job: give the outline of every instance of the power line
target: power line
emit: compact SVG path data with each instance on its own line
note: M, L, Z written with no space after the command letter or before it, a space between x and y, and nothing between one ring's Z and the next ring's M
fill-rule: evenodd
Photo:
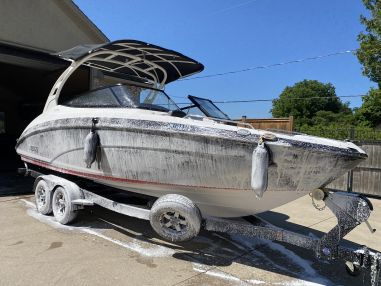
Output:
M365 95L348 95L346 96L341 96L333 97L329 96L323 97L311 97L305 98L301 97L297 98L288 98L288 100L302 100L321 99L329 99L346 98L350 98L361 97ZM245 100L227 101L216 101L213 103L240 103L259 102L271 102L274 100L280 99L278 98L274 98L272 99L261 99Z
M217 101L212 101L213 103L222 104L241 103L263 102L271 102L274 100L280 99L278 98L273 98L271 99L262 99L242 100L237 100ZM347 98L353 98L367 96L365 95L347 95L345 96L338 96L334 97L330 96L322 97L310 97L306 98L302 97L289 98L288 100L302 100L321 99L328 99ZM182 105L188 105L191 103L177 103L175 104Z
M210 16L225 12L231 10L247 5L257 1L258 0L250 0L248 1L231 6L217 10L206 15L209 16Z
M234 74L239 73L246 72L259 69L266 69L274 67L286 65L291 64L300 63L302 62L316 60L329 57L335 56L352 53L356 51L357 50L348 50L344 51L341 51L328 54L310 57L284 62L266 65L251 67L238 70L230 71L226 72L207 75L180 79L177 81L185 81L197 79L208 78L222 76L230 74Z

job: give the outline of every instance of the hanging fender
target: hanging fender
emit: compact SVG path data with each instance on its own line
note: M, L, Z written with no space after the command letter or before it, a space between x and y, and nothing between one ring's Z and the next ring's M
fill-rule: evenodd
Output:
M97 151L100 141L99 136L95 128L95 126L98 122L98 118L93 118L92 121L92 127L90 133L85 137L84 144L84 161L86 164L86 168L91 168L92 163L96 160Z
M258 146L254 150L252 154L252 159L251 182L251 186L257 197L257 198L261 198L267 189L268 185L268 177L269 155L269 151L264 142L262 136L258 142Z

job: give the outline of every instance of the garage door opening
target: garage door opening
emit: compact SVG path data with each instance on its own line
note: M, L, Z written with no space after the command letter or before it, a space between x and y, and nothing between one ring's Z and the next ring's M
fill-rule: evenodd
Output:
M15 151L15 147L17 139L21 134L27 125L35 118L42 113L46 100L53 84L70 63L51 55L23 49L13 48L1 49L0 45L0 159L1 157L0 171L15 172L18 167L23 167L23 163ZM75 93L79 91L83 91L89 89L89 69L84 69L73 75L72 79L66 83L64 93Z
M0 111L0 134L5 133L5 113Z

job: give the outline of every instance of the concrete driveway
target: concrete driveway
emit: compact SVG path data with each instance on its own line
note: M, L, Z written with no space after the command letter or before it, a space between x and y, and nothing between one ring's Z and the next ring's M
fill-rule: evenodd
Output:
M343 265L339 263L329 264L317 261L310 252L282 244L240 236L203 232L192 242L171 244L161 240L152 230L148 222L123 216L98 207L89 208L82 212L76 222L69 226L61 226L50 216L43 216L36 212L32 194L15 195L18 193L31 191L32 181L25 178L14 183L7 177L1 176L0 181L0 193L14 193L0 198L0 285L241 285L363 285L368 283L367 276L352 277L347 275ZM305 197L262 215L264 218L277 225L303 233L319 236L335 224L334 216L327 210L320 212L313 208L309 197ZM361 225L347 237L354 243L367 245L375 249L381 250L381 236L379 232L371 235L365 225ZM372 199L375 209L371 216L371 223L381 231L381 201Z

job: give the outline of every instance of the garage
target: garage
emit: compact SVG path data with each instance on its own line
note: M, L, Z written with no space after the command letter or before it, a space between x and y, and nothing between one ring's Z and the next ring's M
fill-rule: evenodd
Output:
M17 139L28 123L42 112L47 97L53 84L60 74L71 63L57 57L54 53L82 44L94 44L107 42L108 38L100 31L72 1L46 1L40 0L32 1L23 0L19 1L8 1L2 2L0 12L0 154L1 160L0 171L11 171L20 166L21 162L15 152L14 147ZM76 92L89 89L92 83L93 73L86 69L81 69L64 88L66 93Z

